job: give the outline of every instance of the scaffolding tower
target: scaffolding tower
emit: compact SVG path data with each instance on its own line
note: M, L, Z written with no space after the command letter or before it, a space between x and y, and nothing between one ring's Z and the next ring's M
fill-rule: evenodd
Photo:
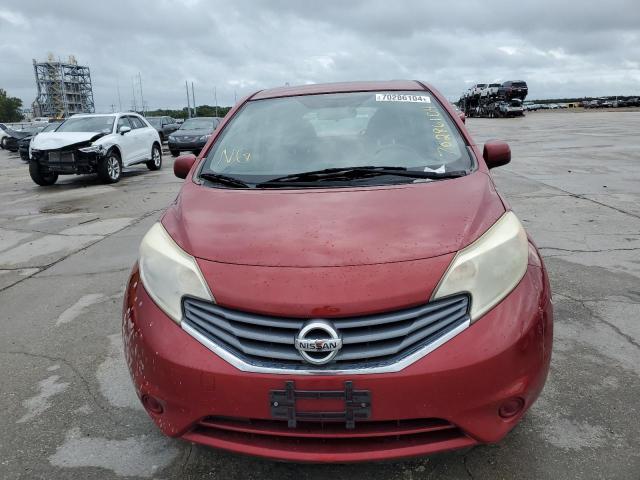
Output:
M68 62L56 61L50 53L46 62L37 62L34 58L33 63L37 89L37 96L34 102L34 116L54 118L64 118L79 113L95 113L95 108L89 67L78 65L77 61L74 56L69 57Z

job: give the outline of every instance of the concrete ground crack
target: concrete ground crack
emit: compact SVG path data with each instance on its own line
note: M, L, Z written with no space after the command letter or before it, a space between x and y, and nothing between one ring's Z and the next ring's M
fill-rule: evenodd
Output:
M138 224L147 218L160 212L165 210L167 207L162 207L148 212L141 216L122 228L104 236L101 238L77 250L73 251L49 264L42 266L40 270L32 275L26 276L14 283L0 289L0 293L1 293L17 285L50 268L72 256L78 253L86 250L112 236Z
M120 268L116 269L104 270L97 272L83 272L82 275L85 276L89 276L102 275L123 272L131 270L132 266L126 266L128 267ZM66 277L75 275L76 274L62 273L60 274L51 274L46 276L45 278ZM42 272L38 272L33 275L37 275Z
M570 249L555 247L547 247L541 246L538 250L551 250L567 252L572 253L599 253L619 251L640 251L640 247L619 248L603 249L596 249L592 250L582 249Z
M472 452L475 447L471 447L473 448L467 452L464 456L463 459L463 463L467 474L470 479L474 479L474 476L468 464L468 455Z
M20 267L0 267L0 271L20 271L30 269L43 269L46 267L38 266L24 266ZM35 272L33 275L34 275L40 272Z
M26 351L18 350L16 351L0 351L0 354L17 355L22 355L34 358L45 359L54 362L59 362L65 364L80 380L84 388L91 398L94 404L106 415L110 418L112 422L122 427L127 426L114 417L111 413L108 408L103 406L97 396L92 390L88 381L84 376L71 362L64 358L42 354L33 353Z
M613 210L618 212L635 218L640 220L640 215L636 214L620 208L615 207L599 201L589 198L584 195L574 193L544 182L540 180L521 174L515 172L511 170L507 170L509 171L503 172L537 183L545 186L549 188L557 190L564 193L568 196L587 201Z
M189 447L186 458L185 459L181 466L180 471L183 472L184 472L190 459L193 449L193 444L189 444Z
M616 325L606 320L594 312L593 308L587 305L589 301L576 298L564 293L562 294L556 294L556 297L563 297L580 304L584 308L589 311L594 318L607 325L619 335L636 348L640 349L640 344L632 337L624 332Z

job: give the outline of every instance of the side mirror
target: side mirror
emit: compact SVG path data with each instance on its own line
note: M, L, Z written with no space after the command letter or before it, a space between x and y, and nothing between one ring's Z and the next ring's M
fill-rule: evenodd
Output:
M506 142L497 140L491 140L484 143L483 157L489 169L508 164L511 159L511 153L509 145Z
M466 123L466 116L464 112L459 112L459 117L462 122L462 123Z
M175 176L182 179L186 178L194 164L196 160L196 156L193 154L188 154L186 155L181 155L175 159L173 167Z
M125 126L124 125L119 128L119 132L122 136L123 135L126 133L131 131L131 127Z

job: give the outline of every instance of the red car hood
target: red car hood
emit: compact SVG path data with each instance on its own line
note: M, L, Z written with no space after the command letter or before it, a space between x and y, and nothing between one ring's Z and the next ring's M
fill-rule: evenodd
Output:
M434 182L384 187L323 189L319 190L245 190L202 187L187 180L175 203L163 217L163 225L182 248L197 258L228 264L293 267L321 267L380 264L430 258L456 251L472 242L492 225L506 211L489 177L480 171L461 178Z

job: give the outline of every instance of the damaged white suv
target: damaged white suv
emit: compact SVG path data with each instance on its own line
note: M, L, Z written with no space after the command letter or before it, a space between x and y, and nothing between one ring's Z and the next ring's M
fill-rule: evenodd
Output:
M32 179L37 185L46 186L54 184L60 174L86 174L97 173L100 179L106 183L114 183L119 181L123 167L144 163L151 170L159 170L162 165L162 153L160 139L157 131L141 116L132 112L109 114L81 114L72 116L66 120L54 131L39 134L31 141L29 156L29 171Z

